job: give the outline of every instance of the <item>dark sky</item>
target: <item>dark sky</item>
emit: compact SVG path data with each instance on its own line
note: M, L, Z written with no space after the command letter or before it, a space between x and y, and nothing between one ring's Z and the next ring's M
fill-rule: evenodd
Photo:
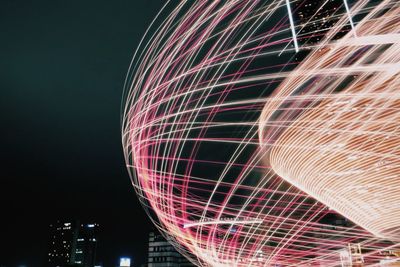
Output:
M69 1L47 0L40 1L2 0L0 4L0 112L1 132L0 153L1 157L0 212L0 266L42 266L46 253L48 226L53 220L75 218L100 224L102 232L100 236L98 258L107 266L115 265L120 255L132 256L136 265L144 260L147 236L151 224L141 207L132 188L124 163L120 139L120 104L124 79L133 53L147 27L163 4L163 0L122 0L118 1L100 0Z

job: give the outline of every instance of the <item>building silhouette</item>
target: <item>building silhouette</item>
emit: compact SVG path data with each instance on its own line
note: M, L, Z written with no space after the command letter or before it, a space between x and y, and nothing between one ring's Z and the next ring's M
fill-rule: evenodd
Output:
M162 235L157 232L150 232L149 235L148 256L148 260L147 267L189 267L196 266L191 263L183 256L171 245L169 241L165 239Z
M49 248L47 257L48 259L47 264L49 267L66 266L72 263L75 256L74 253L76 249L76 243L78 232L77 222L64 222L58 221L50 225L50 237Z
M80 264L85 267L93 267L95 264L96 255L97 241L96 237L98 229L98 224L82 224L79 228L79 232L76 244L75 257L74 261L76 264Z
M97 241L98 224L81 224L77 221L62 221L58 220L50 225L50 237L47 256L47 267L54 267L79 266L86 267L93 267L95 264Z

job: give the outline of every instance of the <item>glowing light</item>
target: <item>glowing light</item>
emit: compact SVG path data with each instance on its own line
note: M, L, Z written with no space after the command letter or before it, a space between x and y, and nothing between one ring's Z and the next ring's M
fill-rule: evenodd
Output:
M284 105L287 111L280 115L292 124L284 130L269 148L269 162L276 173L289 182L369 231L379 237L400 241L400 206L394 203L400 203L400 169L399 138L397 134L400 105L400 99L398 83L400 76L399 59L396 55L400 47L397 43L387 49L377 50L366 50L358 55L357 62L348 67L345 60L358 51L353 42L346 46L346 38L339 44L331 46L329 52L323 55L317 52L310 55L296 71L308 73L300 80L288 79L282 85L280 100L270 99L264 109L261 121L268 120L276 110L281 108L276 105ZM366 36L389 35L398 30L399 24L383 20L375 22L374 28L367 24L359 26L359 32ZM312 78L319 81L302 93L308 103L290 102L291 95L297 95L298 87ZM350 74L350 69L368 65L377 71L382 62L392 66L382 69L384 73L375 72L361 73L355 77ZM332 83L331 77L337 77L337 72L330 71L325 77L316 77L326 69L332 69L332 65L347 71L340 76L351 77L346 86L340 84L345 78L339 78ZM261 143L269 142L270 136L261 128ZM289 106L304 105L295 112ZM325 88L318 95L313 94L320 88Z
M335 23L321 38L320 42L307 45L304 55L297 54L295 60L279 54L282 50L297 39L287 38L288 27L285 14L280 20L283 8L287 8L292 33L299 32L299 26L294 25L289 1L211 1L179 2L159 25L146 32L155 34L143 39L126 80L122 122L122 139L126 164L138 197L156 226L179 251L199 266L325 266L330 267L361 262L366 266L376 266L385 257L380 251L399 248L400 196L399 179L400 167L399 140L400 104L400 3L395 0L384 0L374 5L368 1L360 0L342 14L335 13L330 16ZM336 38L349 23L349 18L354 29L340 38ZM311 32L310 37L321 33Z
M347 0L343 0L347 15L352 29L353 29L355 37L356 35L357 37L357 32L356 34L354 23L351 15L350 8L349 8Z
M259 224L263 222L262 220L242 220L231 219L227 220L210 220L194 222L186 223L184 224L183 228L188 228L197 226L210 225L215 224L213 225L224 224L236 225L243 224Z
M131 265L131 260L130 258L122 257L124 258L120 258L120 267L130 267Z
M286 2L286 3L288 14L289 19L290 23L291 29L293 40L294 45L295 47L295 51L298 52L299 52L299 48L297 40L296 32L294 22L291 8L289 0L285 0Z

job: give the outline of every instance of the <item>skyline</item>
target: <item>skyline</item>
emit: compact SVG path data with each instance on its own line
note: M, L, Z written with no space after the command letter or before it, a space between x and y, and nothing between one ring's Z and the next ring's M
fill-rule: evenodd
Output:
M87 255L97 250L96 262L104 266L116 266L121 257L131 258L134 267L151 261L162 265L167 256L159 253L170 249L168 244L147 247L150 232L159 231L186 258L199 266L237 267L254 266L375 266L389 260L400 262L400 210L399 149L398 129L400 74L400 4L395 0L291 0L199 2L150 0L130 1L43 1L39 3L5 0L0 9L0 26L6 37L0 44L2 58L0 62L1 152L2 169L0 189L1 212L0 233L0 266L43 267L46 261L52 223L69 223L80 221L90 227L96 225L96 233L86 230L87 244L73 236L71 245L80 242L79 254L88 243ZM67 253L75 263L85 261L69 254L78 251L73 249ZM63 237L57 241L64 248Z

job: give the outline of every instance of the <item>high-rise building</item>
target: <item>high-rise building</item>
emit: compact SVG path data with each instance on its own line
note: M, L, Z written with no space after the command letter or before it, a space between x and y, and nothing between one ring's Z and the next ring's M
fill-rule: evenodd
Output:
M76 242L78 234L78 228L76 222L64 222L58 221L50 225L50 238L48 256L47 254L48 261L47 263L49 267L57 267L66 266L73 263L75 248L76 250Z
M95 265L95 261L97 244L97 239L96 239L98 228L98 224L81 224L79 230L79 232L76 244L75 257L75 263L80 264L85 267L92 267Z
M329 30L333 28L342 16L347 12L345 7L344 0L305 0L301 1L297 1L293 2L293 15L295 19L298 42L302 45L312 45L318 43L326 34ZM349 23L340 29L334 39L340 38L351 29L350 20Z
M189 267L196 266L191 263L183 256L171 245L169 241L164 238L161 234L154 232L150 232L149 236L148 259L148 267Z
M99 224L80 224L76 221L62 222L64 221L58 221L50 225L50 233L49 250L47 256L47 267L62 267L74 265L85 267L93 267L95 264L97 241L96 237Z

